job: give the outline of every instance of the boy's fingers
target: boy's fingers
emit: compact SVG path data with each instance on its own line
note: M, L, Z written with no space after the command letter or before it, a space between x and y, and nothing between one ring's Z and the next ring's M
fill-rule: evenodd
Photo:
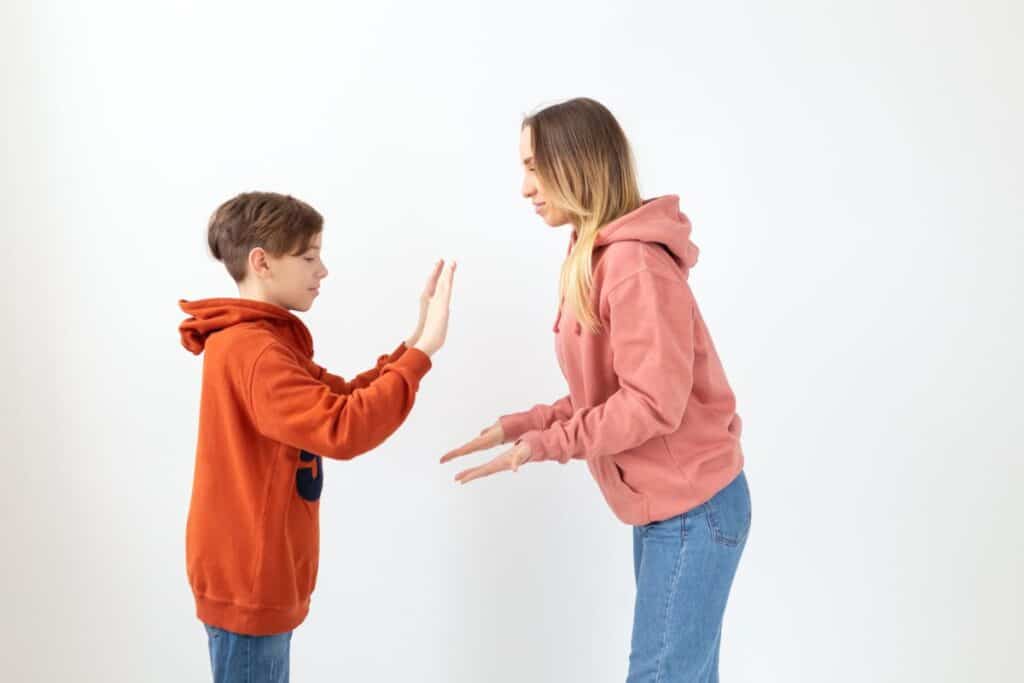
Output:
M439 294L442 294L450 288L450 282L447 276L440 277L436 285L435 292Z
M425 292L428 296L432 296L435 292L441 273L443 269L444 261L442 260L436 263L428 280Z
M450 270L447 278L443 282L443 289L440 291L447 301L450 301L452 293L453 287L453 282L452 275L454 271Z
M454 262L448 265L441 281L447 290L451 288L454 274L456 266Z

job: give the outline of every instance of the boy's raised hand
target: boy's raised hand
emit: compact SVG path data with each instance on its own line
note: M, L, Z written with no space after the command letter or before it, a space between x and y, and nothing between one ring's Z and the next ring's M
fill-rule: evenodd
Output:
M444 265L444 260L442 259L435 264L429 277L419 298L419 315L417 325L413 334L409 336L405 343L407 347L412 348L417 342L423 331L427 314L427 310L430 300L433 296Z
M428 281L428 288L433 284L433 294L428 298L423 317L424 321L422 330L413 346L430 356L437 352L445 343L447 332L454 274L457 264L453 262L441 270L436 282Z

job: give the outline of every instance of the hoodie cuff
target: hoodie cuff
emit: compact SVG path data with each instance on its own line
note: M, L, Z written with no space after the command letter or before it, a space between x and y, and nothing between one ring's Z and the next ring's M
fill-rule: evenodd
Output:
M516 441L524 434L532 429L532 421L528 412L505 415L500 417L499 421L502 427L504 438L503 443L511 443Z
M432 362L429 356L420 350L415 348L406 350L395 362L383 366L387 369L397 371L408 379L413 387L414 391L418 390L419 383L432 367Z
M523 434L515 443L522 442L529 446L531 453L531 459L527 462L537 462L553 460L563 463L567 463L569 458L558 457L555 449L546 443L543 432L534 430Z

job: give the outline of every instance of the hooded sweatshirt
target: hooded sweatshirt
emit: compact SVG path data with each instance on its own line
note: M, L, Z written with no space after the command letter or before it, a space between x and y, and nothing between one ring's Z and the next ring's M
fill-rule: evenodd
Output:
M594 247L593 302L602 327L598 333L587 332L563 302L554 327L556 354L570 393L555 403L499 418L508 442L521 440L531 447L532 461L584 459L614 514L626 524L641 525L670 518L705 503L738 475L742 468L741 427L734 396L688 282L689 271L697 263L698 249L690 240L691 226L674 195L647 201L640 208L602 227Z
M391 354L380 358L375 368L347 381L314 363L312 337L304 324L284 308L256 301L234 298L179 303L189 317L179 328L183 346L197 356L205 351L194 482L186 534L186 567L201 622L237 633L256 636L290 632L306 618L317 575L319 552L319 500L324 480L321 458L350 459L379 445L398 428L411 410L420 381L432 366L428 355L401 345Z

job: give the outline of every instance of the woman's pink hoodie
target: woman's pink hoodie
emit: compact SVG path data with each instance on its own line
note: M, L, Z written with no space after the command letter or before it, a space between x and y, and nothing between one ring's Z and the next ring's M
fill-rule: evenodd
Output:
M532 448L533 461L585 459L613 512L626 524L637 525L667 519L704 503L736 477L742 468L741 427L734 396L687 280L699 251L690 240L691 224L679 209L678 196L667 196L645 202L640 208L604 226L595 245L593 299L602 327L598 333L587 332L563 304L554 327L557 358L569 386L569 395L550 405L539 405L525 412L500 417L507 442L522 440Z

